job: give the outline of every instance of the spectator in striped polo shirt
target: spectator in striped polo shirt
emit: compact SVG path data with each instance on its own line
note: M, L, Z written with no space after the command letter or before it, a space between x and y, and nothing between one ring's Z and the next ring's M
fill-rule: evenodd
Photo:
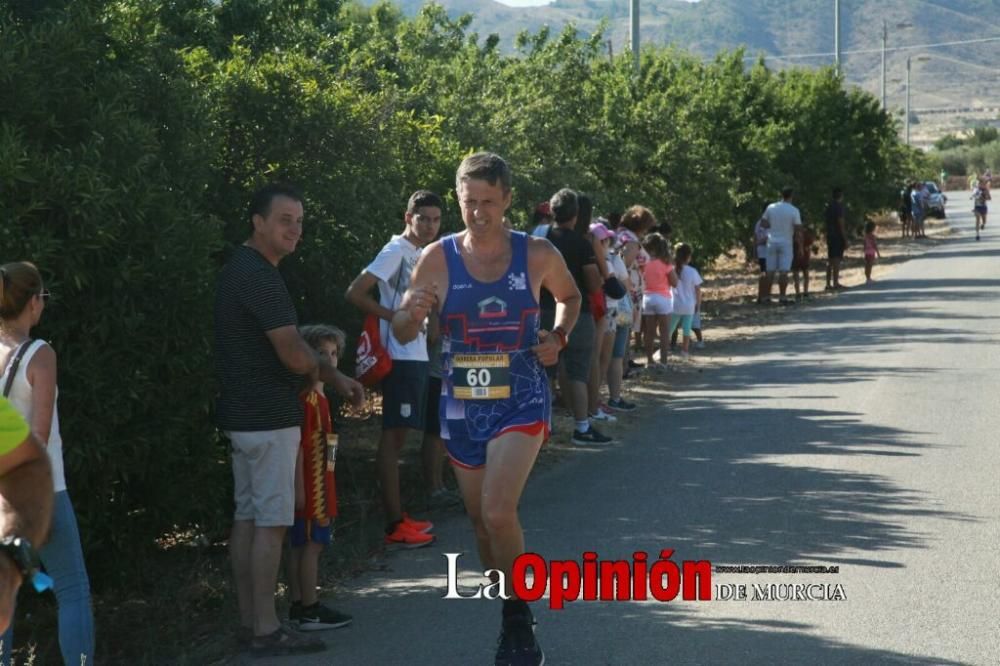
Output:
M274 597L284 535L294 518L294 475L303 415L298 395L306 375L327 384L359 406L365 397L361 385L340 373L328 359L321 358L299 334L296 310L277 267L281 259L295 251L302 234L303 198L292 186L271 183L255 193L248 209L253 235L236 249L218 279L215 306L215 361L220 390L217 408L217 424L231 439L235 502L234 524L229 543L240 614L239 641L256 655L273 655L323 651L326 645L320 640L280 625L276 612Z

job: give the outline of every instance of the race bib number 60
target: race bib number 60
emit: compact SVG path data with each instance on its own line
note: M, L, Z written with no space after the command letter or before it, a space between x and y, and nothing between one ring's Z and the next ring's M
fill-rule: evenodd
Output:
M457 354L452 357L452 370L453 398L467 400L484 400L507 399L511 396L510 381L509 356L505 354Z

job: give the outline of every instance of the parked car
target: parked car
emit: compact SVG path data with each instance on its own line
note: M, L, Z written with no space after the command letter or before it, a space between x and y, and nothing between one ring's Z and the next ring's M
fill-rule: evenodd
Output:
M927 180L924 184L929 197L927 215L932 215L940 219L946 218L945 206L948 199L939 188L936 182Z

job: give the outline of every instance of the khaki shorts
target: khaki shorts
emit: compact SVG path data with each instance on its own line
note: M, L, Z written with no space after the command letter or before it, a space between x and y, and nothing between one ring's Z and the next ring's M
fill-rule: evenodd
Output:
M278 430L246 432L228 432L232 445L232 465L233 469L235 508L234 519L252 521L259 527L293 526L295 494L294 483L296 458L300 444L301 431L298 426Z

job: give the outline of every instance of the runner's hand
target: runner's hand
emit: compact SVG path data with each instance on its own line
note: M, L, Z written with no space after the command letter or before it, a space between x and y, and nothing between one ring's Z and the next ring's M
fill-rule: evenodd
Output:
M437 300L437 284L432 284L434 285L417 288L410 291L405 295L400 309L407 311L412 320L416 322L423 322L428 316L432 310Z
M532 348L533 352L539 360L544 366L552 366L558 363L561 347L560 342L558 337L553 335L548 331L540 330L538 335L539 343Z

